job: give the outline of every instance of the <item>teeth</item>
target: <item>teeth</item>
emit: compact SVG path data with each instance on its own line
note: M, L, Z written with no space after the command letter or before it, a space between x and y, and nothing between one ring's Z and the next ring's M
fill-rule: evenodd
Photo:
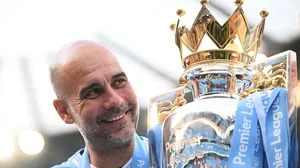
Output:
M121 118L125 116L125 114L121 114L121 115L114 117L110 119L107 120L110 122L115 121L120 119Z

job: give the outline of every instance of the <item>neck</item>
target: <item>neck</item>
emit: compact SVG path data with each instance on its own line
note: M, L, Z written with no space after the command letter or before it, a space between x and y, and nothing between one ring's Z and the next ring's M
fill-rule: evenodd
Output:
M101 150L96 150L89 145L87 146L88 148L90 160L91 164L97 167L98 168L120 168L128 162L132 156L134 151L135 140L134 136L131 141L128 144L118 148Z

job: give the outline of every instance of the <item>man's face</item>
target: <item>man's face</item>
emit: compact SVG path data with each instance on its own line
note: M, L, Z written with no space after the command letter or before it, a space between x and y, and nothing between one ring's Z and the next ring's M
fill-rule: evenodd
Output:
M76 50L71 54L76 55L63 66L63 74L66 85L64 86L68 97L66 101L68 105L68 109L71 113L79 130L81 133L92 147L97 148L104 145L107 147L118 147L127 144L132 139L137 124L138 116L138 108L137 99L133 89L126 76L111 51L101 46L94 46L86 47L86 46Z

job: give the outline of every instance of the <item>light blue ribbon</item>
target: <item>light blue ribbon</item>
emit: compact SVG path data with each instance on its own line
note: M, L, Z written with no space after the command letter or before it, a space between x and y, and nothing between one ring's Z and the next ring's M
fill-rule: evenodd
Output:
M289 123L288 116L287 97L287 93L285 89L281 87L278 87L271 91L260 92L255 100L255 107L257 111L259 122L261 126L263 143L264 144L264 148L266 155L267 163L269 168L288 168L290 142Z
M154 168L163 168L165 164L163 161L163 153L162 138L162 125L160 124L157 125L149 129L147 133L147 138L148 138L151 145L149 146L153 149L149 149L152 151L152 161L151 159L152 165L150 165Z
M236 117L232 140L231 147L230 155L228 163L228 168L237 168L235 167L244 168L249 168L249 165L252 165L256 146L260 147L259 143L256 145L257 137L257 123L258 125L257 117L254 105L254 94L244 99L239 102ZM261 157L257 151L256 157ZM261 160L261 158L257 158L257 161Z
M239 102L236 116L235 127L233 133L232 142L228 166L229 168L233 168L237 167L242 168L251 166L257 168L289 168L290 141L289 126L287 103L287 94L285 88L279 87L269 91L258 92L251 95L245 99Z
M262 138L260 126L258 123L257 128L257 135L255 144L254 155L253 162L252 164L253 168L262 168L264 163L263 164L264 158L264 154Z
M144 144L146 143L142 140L142 137L138 136L135 132L135 144L134 151L132 159L132 168L149 168L149 156L148 143Z

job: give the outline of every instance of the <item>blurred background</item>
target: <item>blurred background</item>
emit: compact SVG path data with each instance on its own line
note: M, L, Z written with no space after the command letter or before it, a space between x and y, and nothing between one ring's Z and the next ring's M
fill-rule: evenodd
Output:
M179 87L178 80L183 71L178 50L174 42L173 32L169 28L170 24L177 21L176 11L180 6L187 11L183 18L189 28L201 7L199 0L128 0L124 1L118 0L0 0L0 135L0 168L47 168L64 161L80 148L85 147L81 136L73 125L67 125L60 119L52 105L52 101L55 97L48 78L48 65L53 55L65 44L78 39L89 39L103 42L115 50L119 59L135 88L140 101L141 111L138 132L141 136L146 134L146 112L149 99L160 94ZM281 0L245 0L243 8L248 18L251 28L260 21L259 12L265 7L270 13L267 18L263 42L259 52L269 56L288 50L294 50L300 57L300 0L290 0L285 3ZM234 0L211 0L209 8L222 25L235 9Z

